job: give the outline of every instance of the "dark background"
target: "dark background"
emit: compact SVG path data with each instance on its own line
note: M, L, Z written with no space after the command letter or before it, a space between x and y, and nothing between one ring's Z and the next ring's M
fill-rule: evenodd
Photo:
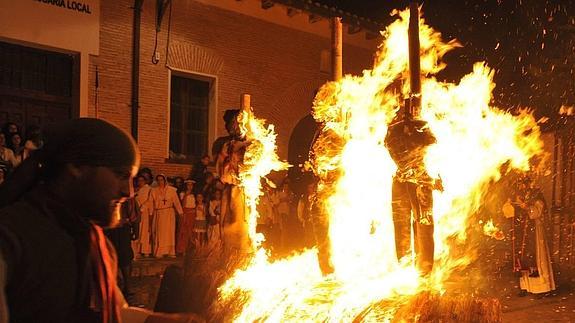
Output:
M561 105L575 105L575 0L429 0L419 2L423 7L423 16L427 23L443 34L444 39L449 40L455 38L464 46L447 54L445 58L448 66L439 76L441 80L456 81L472 70L473 62L486 61L489 66L495 70L495 81L497 85L494 95L495 104L504 109L515 109L519 107L534 107L537 116L546 116L555 118ZM408 7L409 1L405 0L315 0L318 2L379 21L389 23L390 19L389 13L394 9L402 9Z

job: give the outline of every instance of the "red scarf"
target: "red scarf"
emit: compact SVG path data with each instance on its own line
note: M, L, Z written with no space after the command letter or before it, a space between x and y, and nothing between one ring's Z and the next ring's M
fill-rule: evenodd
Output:
M116 293L116 272L113 266L113 255L109 252L109 248L105 237L102 230L99 226L92 224L90 230L90 261L92 265L92 272L95 283L92 289L90 304L93 310L102 312L102 323L113 323L120 322L118 295Z

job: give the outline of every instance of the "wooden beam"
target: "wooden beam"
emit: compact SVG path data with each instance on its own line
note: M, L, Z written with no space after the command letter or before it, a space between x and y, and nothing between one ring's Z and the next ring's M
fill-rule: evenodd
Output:
M288 7L286 12L289 17L292 17L298 14L299 12L300 11L296 9L291 7Z
M264 9L269 9L274 6L274 1L270 0L261 0L261 8Z
M348 25L348 34L355 34L361 31L362 30L361 26L357 25Z
M313 14L309 14L309 22L311 23L315 23L322 20L323 18L321 16Z
M383 16L378 20L365 19L344 11L334 6L323 5L311 0L273 0L274 2L294 9L304 13L319 16L325 19L337 16L341 17L345 24L358 25L362 27L362 29L376 33L384 29L386 25L394 21L394 19L390 16ZM310 20L310 22L316 22L317 20Z

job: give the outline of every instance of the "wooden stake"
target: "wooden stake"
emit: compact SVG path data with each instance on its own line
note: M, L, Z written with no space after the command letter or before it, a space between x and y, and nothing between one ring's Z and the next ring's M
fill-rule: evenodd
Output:
M342 77L342 39L343 35L342 30L342 23L340 17L333 17L331 20L331 27L332 35L331 39L332 43L332 56L331 54L332 62L332 81L339 81Z
M419 6L417 1L412 1L410 4L410 16L408 33L409 55L410 85L411 95L409 109L410 115L418 119L421 106L421 82L420 59L419 21Z
M241 110L245 111L246 110L251 108L251 98L250 94L242 94L240 100L240 104Z

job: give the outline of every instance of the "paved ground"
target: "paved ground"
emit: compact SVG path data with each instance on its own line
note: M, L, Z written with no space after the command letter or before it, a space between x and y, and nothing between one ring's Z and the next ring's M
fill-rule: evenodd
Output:
M575 322L575 298L571 292L569 295L565 296L558 295L541 299L537 299L533 297L526 297L522 299L511 299L502 301L503 309L503 322Z
M154 259L148 258L134 261L132 272L131 290L133 294L126 298L131 305L149 309L153 309L156 301L157 295L160 285L162 275L166 267L172 264L177 264L181 263L181 259Z
M545 296L529 295L522 297L517 296L516 288L511 293L503 294L500 300L502 304L503 318L503 322L575 322L575 298L574 291L568 283L564 283L555 292Z
M528 295L524 297L518 297L517 281L513 276L499 278L491 282L492 288L489 295L500 299L502 305L503 321L512 323L519 322L575 322L575 280L559 277L560 284L557 291L548 295L542 296ZM153 309L156 299L163 271L168 265L181 263L181 259L144 259L134 262L132 283L134 295L128 298L132 305Z

